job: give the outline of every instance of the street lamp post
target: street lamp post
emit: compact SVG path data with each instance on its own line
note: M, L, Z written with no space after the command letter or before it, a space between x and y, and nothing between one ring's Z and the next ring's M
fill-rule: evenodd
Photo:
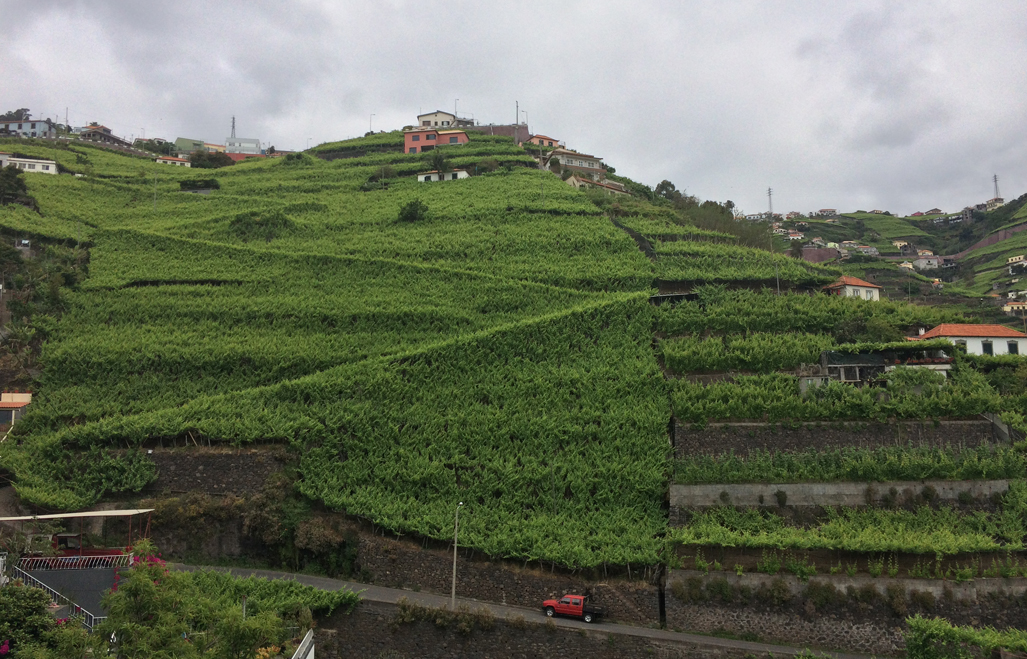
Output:
M456 584L457 558L458 528L458 522L459 510L465 504L461 501L456 508L454 530L454 544L453 567L452 579L451 602L451 610L455 612Z

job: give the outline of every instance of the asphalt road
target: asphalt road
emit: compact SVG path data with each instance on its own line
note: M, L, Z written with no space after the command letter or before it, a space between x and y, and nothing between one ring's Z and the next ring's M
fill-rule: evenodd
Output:
M272 579L289 579L324 590L334 590L347 589L359 592L363 599L393 604L403 598L420 605L437 607L450 605L450 598L442 595L383 587L317 576L260 569L195 566L179 564L169 564L174 569L192 571L208 569L226 572L241 577L254 576ZM576 619L564 618L553 618L558 627L574 629L585 629L613 634L638 637L659 641L676 642L737 649L763 656L769 652L781 655L793 655L802 652L802 648L745 641L604 622L589 624ZM498 618L510 618L522 616L529 621L545 622L545 617L541 609L505 605L465 598L457 597L457 606L465 605L472 609L487 608ZM818 656L829 656L838 659L871 659L870 655L817 651Z

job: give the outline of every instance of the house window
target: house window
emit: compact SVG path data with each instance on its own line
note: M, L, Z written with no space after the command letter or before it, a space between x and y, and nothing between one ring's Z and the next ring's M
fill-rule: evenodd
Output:
M422 126L430 126L432 122L428 121L422 121Z
M1013 355L1019 355L1018 341L1008 341L1008 354Z
M420 137L419 135L416 135L412 136L412 141L420 141Z
M447 120L444 120L442 123L443 126L449 126L450 124L451 123Z
M411 153L417 153L417 147L410 147L408 152Z
M551 141L549 141L548 144L548 146L553 146L553 142Z
M45 171L49 171L50 167L49 165L42 165L42 169Z
M33 171L36 167L35 164L28 164L28 169L33 169Z
M990 341L982 341L982 353L985 355L994 355L993 343Z
M873 291L871 290L867 290L866 293L866 299L868 300L872 300L873 298Z
M451 180L457 180L458 178L458 174L455 172L451 174Z
M449 143L452 144L458 143L458 137L454 136L453 136L449 138Z
M424 182L430 182L431 180L431 175L426 175L424 178Z
M427 141L428 140L435 140L437 136L434 134L430 134L426 136Z

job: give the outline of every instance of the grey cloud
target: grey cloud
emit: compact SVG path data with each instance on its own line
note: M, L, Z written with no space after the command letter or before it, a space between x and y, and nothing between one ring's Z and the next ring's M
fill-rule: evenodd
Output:
M665 177L703 198L733 199L744 208L764 208L766 186L777 189L776 209L881 207L902 213L929 206L960 207L986 193L991 170L999 168L1009 197L1027 189L1027 156L1021 148L1027 102L1025 16L1017 2L991 0L970 5L955 2L777 3L649 0L635 3L451 2L444 6L415 2L59 2L6 5L0 31L1 101L8 106L52 111L70 104L74 121L101 120L125 135L141 130L222 140L236 114L241 132L287 148L363 134L373 112L375 129L395 129L412 122L418 110L458 107L483 122L509 123L519 100L533 128L565 140L573 147L603 156L622 173L652 185ZM35 61L19 51L26 44L44 44L53 58Z

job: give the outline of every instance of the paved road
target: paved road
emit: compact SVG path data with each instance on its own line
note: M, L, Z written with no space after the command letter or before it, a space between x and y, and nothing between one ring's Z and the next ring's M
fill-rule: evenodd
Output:
M254 576L272 579L289 579L324 590L339 590L344 588L360 592L361 598L376 602L393 603L404 597L416 604L438 607L450 605L450 597L428 593L389 588L317 576L259 569L212 567L172 564L171 568L188 571L209 569L227 572L240 577ZM738 649L760 655L770 652L781 655L798 654L802 648L760 643L611 623L588 624L576 619L556 618L554 623L561 628L584 629L661 641L677 642ZM457 597L457 606L465 605L471 608L487 608L498 618L507 618L523 616L530 621L534 619L541 623L545 618L540 609L503 605L466 598ZM843 653L818 653L838 659L872 659L869 655Z

